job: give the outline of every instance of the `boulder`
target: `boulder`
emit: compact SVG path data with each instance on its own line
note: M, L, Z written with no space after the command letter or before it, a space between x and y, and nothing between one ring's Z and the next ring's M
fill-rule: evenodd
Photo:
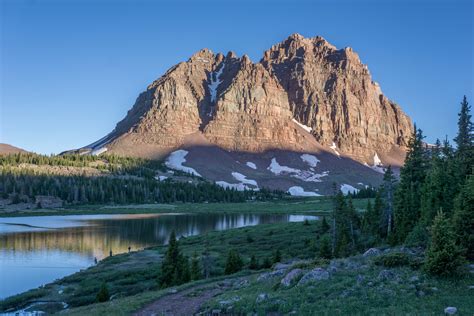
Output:
M457 313L457 308L455 307L447 307L444 309L444 313L447 315L453 315Z
M303 270L299 269L292 269L281 281L281 285L285 287L288 287L292 285L296 280L299 277L303 274Z
M298 285L302 285L306 284L310 282L315 282L323 280L329 279L330 276L328 271L322 268L315 268L303 276L298 283Z
M268 297L269 297L267 293L261 293L257 296L256 301L257 305L258 304L268 299Z
M366 257L378 256L379 255L383 252L382 251L376 248L371 248L369 249L365 252L364 252L363 256Z

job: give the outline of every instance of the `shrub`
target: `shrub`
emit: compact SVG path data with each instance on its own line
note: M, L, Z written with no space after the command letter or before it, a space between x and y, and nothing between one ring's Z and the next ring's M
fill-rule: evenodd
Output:
M397 253L391 253L379 256L374 259L374 264L379 265L386 267L396 267L409 265L411 261L409 256L408 255L404 253L399 252Z
M100 289L96 296L96 301L99 302L105 302L109 300L110 298L109 292L106 282L102 283L102 284Z

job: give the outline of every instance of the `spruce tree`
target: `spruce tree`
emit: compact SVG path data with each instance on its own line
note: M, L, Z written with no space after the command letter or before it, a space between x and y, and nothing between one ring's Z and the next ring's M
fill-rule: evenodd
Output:
M396 183L396 179L393 173L391 166L389 165L385 171L383 180L382 189L383 198L385 201L383 209L382 220L381 224L382 232L382 237L389 238L393 229L393 212L394 194Z
M189 263L187 258L181 254L176 236L173 230L170 235L167 251L163 260L161 270L161 274L159 279L161 287L166 287L174 285L179 285L188 282L190 279Z
M249 263L248 268L252 270L257 270L259 266L258 261L255 256L256 255L252 255Z
M332 258L331 243L331 239L329 235L326 234L321 237L320 241L319 256L322 258L326 259L330 259Z
M458 115L459 116L458 123L458 133L454 140L457 146L456 154L456 158L458 166L458 175L460 183L464 183L466 176L472 174L474 165L474 129L472 121L470 112L471 108L467 100L465 95L461 104L461 109Z
M430 274L442 276L449 276L457 274L460 268L463 263L462 252L460 248L456 243L456 236L450 222L440 210L435 218L431 230L431 240L429 248L426 254L426 259L424 269Z
M109 300L110 298L110 296L107 284L104 282L103 282L96 296L96 301L99 302L105 302Z
M458 196L456 197L453 218L453 222L458 244L463 248L466 257L470 260L474 260L474 175L470 175Z
M190 272L191 280L198 280L202 278L202 273L198 258L198 256L196 252L195 251L191 259L191 263Z
M228 254L225 266L225 274L232 274L237 272L241 270L243 266L243 262L239 254L234 250L230 250Z
M427 160L423 143L423 137L421 129L417 129L415 124L413 133L408 145L408 150L404 165L401 169L400 174L400 181L395 193L394 214L394 225L396 237L393 239L397 242L403 242L414 226L418 223L420 216L420 203L421 189L426 176Z

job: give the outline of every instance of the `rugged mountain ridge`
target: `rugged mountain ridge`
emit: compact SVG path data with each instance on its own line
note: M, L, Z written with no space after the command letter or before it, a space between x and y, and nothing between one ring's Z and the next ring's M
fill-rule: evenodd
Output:
M160 159L179 149L186 149L186 154L180 153L182 162L199 167L199 173L213 180L222 180L223 173L215 174L215 170L205 165L213 161L229 172L241 168L234 163L245 164L244 157L256 161L266 156L260 165L268 174L272 172L271 164L278 153L281 161L301 163L300 159L291 153L307 153L324 155L326 163L331 165L331 174L337 173L337 168L351 168L360 177L366 172L381 171L382 164L401 165L412 127L410 118L393 102L384 96L378 84L373 81L366 65L362 64L357 54L350 48L338 49L321 37L305 38L298 34L293 34L281 43L275 45L265 52L260 62L254 63L246 55L239 57L230 51L227 55L213 53L208 48L197 52L188 60L173 67L140 94L131 110L109 135L83 149L79 152L97 154L107 151L119 154ZM305 180L294 172L292 176L311 183L312 190L319 181ZM291 181L276 187L286 189L295 182ZM289 168L273 175L292 174ZM316 172L319 167L314 164L310 172ZM265 178L264 182L273 184L272 180ZM235 175L226 181L237 180ZM347 159L342 164L336 159ZM230 162L225 168L223 161ZM320 173L313 176L324 177Z

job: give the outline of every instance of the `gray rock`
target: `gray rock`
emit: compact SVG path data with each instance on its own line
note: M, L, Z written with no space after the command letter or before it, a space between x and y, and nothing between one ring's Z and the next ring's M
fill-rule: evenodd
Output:
M231 305L236 302L240 301L242 299L238 296L234 296L236 297L233 297L227 300L223 300L219 301L219 304L222 306L227 306Z
M468 289L472 289L470 290L474 289L474 285L470 285L469 287L468 285Z
M329 276L329 272L322 268L315 268L303 276L298 283L298 285L302 285L311 282L329 279L330 275Z
M281 281L281 285L285 286L283 287L288 287L292 285L295 281L303 272L301 269L292 269Z
M359 284L363 282L365 278L364 276L359 274L358 276L357 274L356 281L358 284Z
M419 282L419 276L415 275L413 276L408 280L413 283Z
M453 315L457 313L457 308L455 307L447 307L444 309L444 313L448 315Z
M221 310L219 309L214 309L213 311L212 309L211 315L213 316L217 316L221 315Z
M393 272L389 270L383 270L379 273L378 278L380 280L386 280L393 281L398 280L398 275Z
M363 257L370 257L380 255L382 253L381 250L380 250L376 248L372 248L368 249L365 253L364 251Z
M268 299L268 297L269 297L267 293L262 293L258 295L256 299L256 302L257 304L262 302Z
M244 280L240 280L235 283L234 283L233 287L234 289L238 289L249 286L250 284L249 280L245 279Z
M282 269L274 271L270 272L261 273L257 279L257 281L265 281L272 278L279 277L284 275L286 270Z
M276 263L273 268L273 270L288 270L290 268L291 264L277 263Z

